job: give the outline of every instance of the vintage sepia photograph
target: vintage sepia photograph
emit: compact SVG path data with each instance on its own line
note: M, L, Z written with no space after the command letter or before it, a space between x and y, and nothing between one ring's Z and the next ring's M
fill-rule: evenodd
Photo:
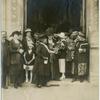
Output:
M0 31L1 35L1 65L0 70L1 68L1 100L19 100L17 99L24 100L99 100L99 0L1 0L1 27Z

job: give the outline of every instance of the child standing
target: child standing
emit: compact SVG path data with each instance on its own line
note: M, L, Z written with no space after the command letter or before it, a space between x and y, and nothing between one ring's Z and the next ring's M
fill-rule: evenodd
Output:
M34 50L35 52L34 47L31 43L28 47L27 51L24 53L24 62L25 62L23 66L25 71L26 82L30 82L31 84L33 76L33 71L32 73L33 70L35 57L35 53ZM30 74L30 80L29 78L28 71Z

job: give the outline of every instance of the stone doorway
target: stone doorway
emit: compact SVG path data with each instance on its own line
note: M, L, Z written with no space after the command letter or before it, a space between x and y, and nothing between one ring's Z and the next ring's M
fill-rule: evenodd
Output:
M49 27L53 27L56 32L63 31L69 31L71 29L78 30L82 30L83 33L86 33L86 1L84 0L76 0L78 1L72 0L43 0L45 1L37 0L25 0L25 17L24 15L25 20L24 23L26 29L27 27L32 29L34 33L35 32L43 32ZM67 72L69 75L70 76L66 75L69 77L72 77L72 75L70 75L70 72L71 71ZM69 67L68 70L71 70Z

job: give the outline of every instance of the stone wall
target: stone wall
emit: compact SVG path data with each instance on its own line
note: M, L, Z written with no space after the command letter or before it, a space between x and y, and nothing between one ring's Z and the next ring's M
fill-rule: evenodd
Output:
M8 32L8 37L13 31L18 30L23 30L23 19L24 21L23 17L24 19L23 15L24 15L23 12L24 14L23 9L24 11L23 6L24 8L23 4L23 0L2 0L2 6L3 4L2 9L2 30L4 30Z
M99 68L99 28L98 26L99 22L98 18L99 18L98 0L85 0L87 1L86 10L86 27L87 25L86 29L87 33L86 32L87 36L88 40L89 40L90 46L90 80L93 84L94 83L98 84Z

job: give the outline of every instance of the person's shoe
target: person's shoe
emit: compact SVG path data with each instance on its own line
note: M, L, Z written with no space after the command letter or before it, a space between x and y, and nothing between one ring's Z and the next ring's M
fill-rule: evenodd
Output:
M24 82L28 83L28 79Z
M8 87L6 86L2 87L5 89L8 89Z
M18 84L19 87L22 87L22 84Z
M74 82L78 79L73 79L72 82Z
M43 86L41 85L37 85L38 88L41 88Z
M65 76L61 76L60 79L60 80L64 80L65 78Z
M85 81L83 80L82 78L80 81L81 83Z
M30 85L32 82L33 81L29 81Z
M41 85L44 87L50 87L50 85L47 85L46 83Z
M51 85L47 85L46 83L45 87L51 87Z
M18 86L19 85L14 85L14 89L15 87L17 90Z

